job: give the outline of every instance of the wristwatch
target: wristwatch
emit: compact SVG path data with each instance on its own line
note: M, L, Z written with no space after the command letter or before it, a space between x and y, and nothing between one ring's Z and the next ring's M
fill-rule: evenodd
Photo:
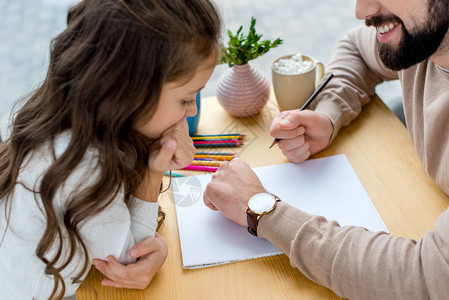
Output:
M249 233L255 236L258 236L257 231L258 222L262 216L269 213L275 209L277 202L282 201L278 197L272 194L268 193L258 193L250 198L248 202L248 207L246 212L247 214L247 221L248 225L247 229Z

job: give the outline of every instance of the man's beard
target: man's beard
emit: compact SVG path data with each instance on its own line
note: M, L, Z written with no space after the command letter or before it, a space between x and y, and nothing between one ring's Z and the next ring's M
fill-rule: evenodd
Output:
M411 34L405 27L404 24L398 17L393 15L389 16L374 16L364 22L369 26L378 26L393 23L401 24L402 29L402 37L399 43L396 47L377 41L378 54L382 62L389 68L396 71L404 69L423 61L435 53L443 40L448 30L449 24L449 5L447 0L429 0L429 9L426 23L418 28L417 26Z

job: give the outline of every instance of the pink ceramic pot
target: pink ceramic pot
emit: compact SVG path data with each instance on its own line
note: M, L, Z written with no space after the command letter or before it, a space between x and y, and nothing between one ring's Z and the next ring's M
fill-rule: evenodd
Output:
M224 72L220 77L217 84L216 92L217 98L222 107L232 116L241 117L248 117L260 112L267 102L270 95L270 85L267 79L261 72L247 64L243 65L235 65Z

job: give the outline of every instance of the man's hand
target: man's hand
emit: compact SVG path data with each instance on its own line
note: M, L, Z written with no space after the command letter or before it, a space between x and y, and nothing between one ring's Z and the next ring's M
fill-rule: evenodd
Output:
M224 216L242 226L247 226L247 219L246 214L247 204L250 198L254 195L265 191L258 177L246 162L239 158L235 158L228 162L223 163L218 170L212 177L212 179L207 186L203 196L204 203L211 209L220 211Z
M281 139L278 144L284 155L292 161L298 163L307 159L312 155L326 148L328 145L333 132L333 127L330 120L323 114L308 110L301 111L297 110L281 112L272 122L270 132L271 136Z
M120 288L139 289L145 289L151 281L157 272L162 266L167 256L168 248L166 241L157 231L155 237L149 237L139 243L130 250L130 255L135 258L140 258L136 263L130 264L125 266L117 262L113 256L108 256L107 261L94 258L93 263L100 272L107 277L107 278L102 281L102 285Z

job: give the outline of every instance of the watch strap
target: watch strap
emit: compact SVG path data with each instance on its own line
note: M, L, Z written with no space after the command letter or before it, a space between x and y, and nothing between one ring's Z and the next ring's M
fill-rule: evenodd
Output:
M247 229L249 233L255 236L258 236L257 232L258 222L260 215L253 213L248 207L247 212L247 221L248 225Z

